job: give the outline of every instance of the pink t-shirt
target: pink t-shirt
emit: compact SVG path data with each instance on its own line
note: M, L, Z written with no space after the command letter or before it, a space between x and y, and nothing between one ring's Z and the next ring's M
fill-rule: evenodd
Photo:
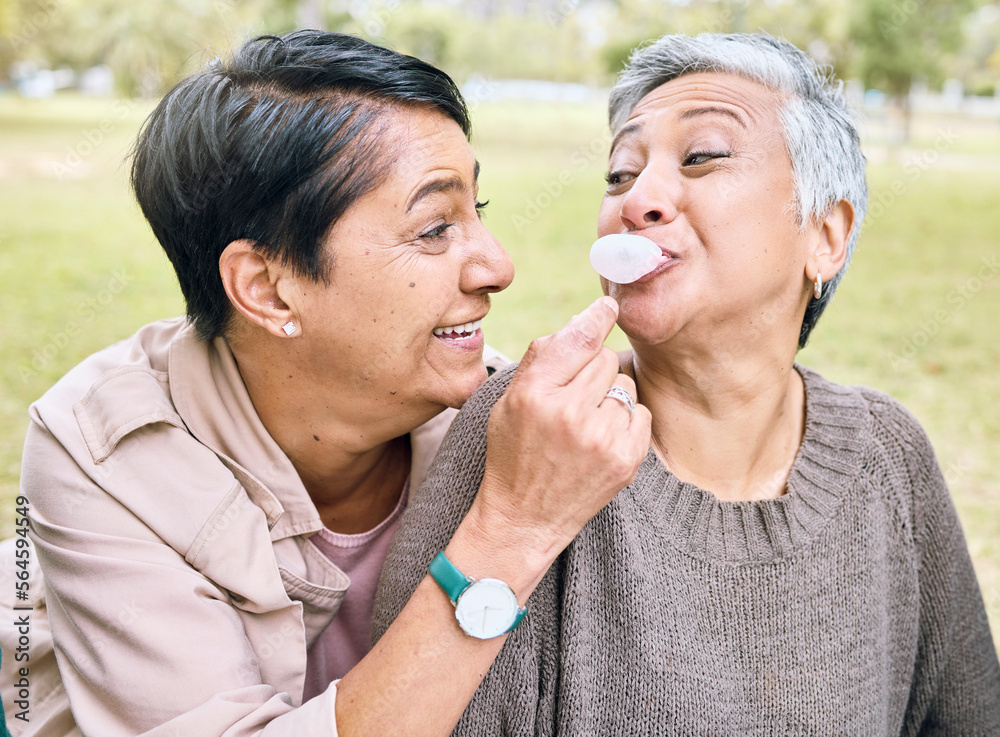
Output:
M311 542L350 578L350 586L334 619L319 636L308 651L303 702L325 691L331 682L341 678L369 652L370 646L374 600L380 574L391 542L406 504L409 484L407 480L396 506L390 515L371 531L358 534L339 534L324 528L311 538Z

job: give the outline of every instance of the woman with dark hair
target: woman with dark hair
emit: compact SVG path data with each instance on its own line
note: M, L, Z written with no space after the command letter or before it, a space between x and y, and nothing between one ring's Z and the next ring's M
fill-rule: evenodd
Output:
M865 158L841 88L802 51L768 35L665 36L637 50L611 93L608 185L597 219L598 234L641 234L662 251L654 270L630 284L601 283L620 304L618 322L633 347L621 360L653 418L651 448L635 480L585 527L534 591L527 620L511 637L458 726L455 735L885 735L1000 735L1000 667L963 533L929 441L917 421L894 400L870 388L839 386L794 362L847 267L866 208ZM474 497L478 482L474 460L487 452L487 418L521 369L504 371L466 404L425 483L425 494L408 509L385 567L374 627L385 627Z
M436 566L379 646L368 652L374 591L390 539L452 417L501 359L484 347L481 325L491 297L513 278L509 257L481 223L467 109L451 78L427 64L349 36L307 31L251 40L232 58L182 82L154 110L136 144L131 178L140 206L177 272L189 318L157 322L82 362L33 405L23 461L22 492L30 507L31 537L41 569L32 576L32 678L36 688L30 723L15 723L20 735L227 735L444 735L450 732L549 565L587 521L633 478L648 444L649 414L633 404L634 385L602 344L618 312L613 300L601 298L558 333L532 343L505 401L494 415L480 496L439 556Z

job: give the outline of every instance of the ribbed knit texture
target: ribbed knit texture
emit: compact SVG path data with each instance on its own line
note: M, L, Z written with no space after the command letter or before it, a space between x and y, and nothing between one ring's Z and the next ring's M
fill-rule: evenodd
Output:
M1000 737L1000 668L962 530L929 442L916 420L891 398L869 389L840 387L801 367L806 387L806 431L783 497L768 501L731 503L675 478L650 450L635 481L590 522L545 577L529 601L527 617L509 639L456 729L455 735L755 735L950 735ZM469 509L484 471L487 415L513 375L509 370L499 373L470 400L454 424L430 473L405 515L383 572L375 612L374 637L384 632Z

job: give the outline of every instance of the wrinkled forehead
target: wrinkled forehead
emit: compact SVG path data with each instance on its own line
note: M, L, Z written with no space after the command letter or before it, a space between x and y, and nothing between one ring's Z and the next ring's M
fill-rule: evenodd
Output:
M748 128L767 127L779 123L786 97L761 83L735 74L724 72L692 72L672 79L657 86L640 99L621 123L615 133L632 121L649 115L667 112L677 116L690 115L699 110L713 110L722 114L728 114L739 120Z
M452 161L457 158L475 162L472 147L458 124L451 118L439 110L425 105L398 105L390 107L376 124L365 133L378 142L379 154L386 167L390 179L407 179L421 176L423 171L435 168L438 163Z

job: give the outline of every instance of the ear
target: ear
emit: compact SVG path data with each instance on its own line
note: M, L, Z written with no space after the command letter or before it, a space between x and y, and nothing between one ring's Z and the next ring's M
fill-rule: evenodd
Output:
M840 200L831 210L820 225L814 247L808 255L805 273L806 281L815 282L816 276L820 275L824 283L830 281L843 267L847 259L848 252L847 247L854 225L855 214L853 206L846 200Z
M301 332L294 309L281 298L282 286L291 277L284 268L268 260L254 248L254 243L246 238L228 244L221 255L219 262L220 273L227 296L234 307L244 318L275 336L283 338L292 337Z

